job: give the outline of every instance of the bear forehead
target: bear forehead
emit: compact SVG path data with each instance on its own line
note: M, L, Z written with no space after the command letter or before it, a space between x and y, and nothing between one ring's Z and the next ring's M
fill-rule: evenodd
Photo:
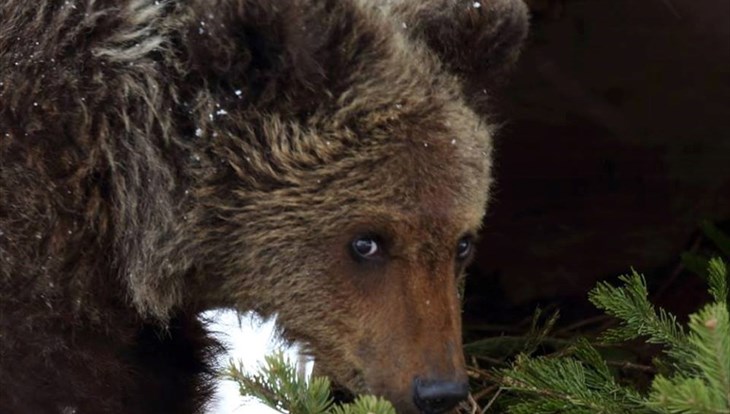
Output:
M491 180L491 134L488 127L472 112L464 106L453 104L454 109L446 108L430 120L410 129L406 127L401 128L400 136L394 136L390 138L391 147L385 150L386 159L381 170L384 174L383 182L393 182L393 204L405 205L431 215L442 216L458 213L465 215L482 217Z
M424 146L422 150L416 150L400 154L391 161L396 165L390 172L384 173L391 176L395 174L400 176L400 180L390 189L389 197L375 207L373 212L382 215L388 215L394 220L405 224L409 223L412 227L427 228L439 227L445 229L451 228L455 233L462 233L478 228L485 210L490 182L488 159L486 155L463 157L456 156L450 160L440 154L423 154L428 148ZM411 165L403 159L411 157ZM409 168L420 163L420 168Z
M371 157L363 158L355 170L359 172L356 178L347 175L334 180L336 184L329 195L344 206L345 214L356 222L379 223L389 227L412 231L425 228L440 229L439 233L464 233L478 228L485 210L490 182L490 136L486 129L480 127L466 132L447 128L436 133L415 137L392 137L388 145L378 146ZM364 170L368 173L359 176Z

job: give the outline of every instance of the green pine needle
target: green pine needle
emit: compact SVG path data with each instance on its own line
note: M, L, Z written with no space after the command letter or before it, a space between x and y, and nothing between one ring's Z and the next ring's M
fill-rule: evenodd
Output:
M608 341L619 342L644 337L648 343L663 345L676 364L684 368L688 368L688 359L691 355L691 349L686 335L683 328L678 324L675 316L661 308L657 310L648 300L648 293L645 278L634 270L631 275L623 275L618 279L625 284L621 287L613 286L606 282L600 282L589 294L589 299L595 306L621 321L621 325L604 333L603 338Z
M390 403L382 398L373 396L359 396L353 403L334 407L331 414L396 414L395 410Z
M322 377L315 377L308 381L297 373L296 366L284 356L281 351L265 357L265 362L255 374L246 373L240 362L236 364L232 361L223 373L224 378L236 382L239 386L239 393L243 396L256 398L265 404L281 413L296 414L396 414L394 409L390 403L384 399L372 396L359 396L353 403L341 405L335 405L331 396L331 385L329 379Z
M694 357L691 363L695 365L700 375L690 377L680 374L670 379L658 375L652 386L650 405L656 408L665 408L659 412L680 413L730 413L730 318L724 303L715 303L706 306L699 312L690 316L690 334L689 339L694 349Z
M728 279L730 278L730 274L727 269L725 264L720 258L714 258L709 260L708 275L710 289L709 290L715 301L719 303L728 303Z
M589 363L573 358L550 358L546 357L530 358L520 355L511 369L503 371L504 377L504 389L519 393L515 403L509 406L509 412L514 414L531 413L535 414L552 413L592 413L615 414L638 410L642 406L636 401L640 400L635 393L619 385L610 374L605 363L599 362L594 365L597 353L586 342L577 346L586 348L576 354L587 356L594 362Z
M722 259L712 259L705 265L714 302L691 315L687 330L678 324L675 317L661 308L657 309L649 302L645 279L636 272L620 278L624 285L618 287L602 282L591 292L589 298L596 306L620 320L621 326L609 332L606 337L615 340L645 338L647 342L663 345L670 360L671 373L656 375L647 393L642 393L617 381L615 375L599 352L586 339L578 339L574 345L557 355L532 358L524 355L518 356L511 369L503 370L502 390L508 391L507 411L514 414L591 413L626 414L730 414L730 313L728 309L728 271ZM664 358L657 358L656 366L667 366Z

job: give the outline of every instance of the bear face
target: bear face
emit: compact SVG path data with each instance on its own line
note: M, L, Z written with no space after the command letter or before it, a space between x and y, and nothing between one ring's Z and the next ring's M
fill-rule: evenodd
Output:
M374 392L386 396L399 407L399 413L414 410L414 381L441 381L462 384L466 381L461 345L460 305L457 289L484 211L489 180L489 134L472 113L462 108L462 115L450 114L454 126L448 127L437 121L424 121L424 134L409 126L409 132L397 130L403 122L395 116L382 149L370 149L374 157L355 160L342 158L348 170L312 171L300 180L309 184L304 191L287 190L289 208L284 212L279 197L267 197L258 203L244 202L253 210L273 214L282 231L273 233L268 226L261 228L260 240L250 240L251 245L271 247L265 254L272 262L267 270L255 270L257 274L285 275L255 282L268 287L254 298L247 298L261 313L278 312L278 320L286 337L304 342L307 351L315 357L319 372L329 375L353 390ZM248 270L241 278L227 278L225 292L248 292ZM389 137L416 132L415 139L393 139ZM346 174L346 171L370 171L366 176ZM228 302L227 306L246 308L244 304ZM259 265L260 259L251 259L252 267Z
M312 254L323 266L321 275L313 276L333 284L333 288L321 290L328 297L313 315L330 327L339 326L337 335L331 332L309 342L318 345L310 347L321 372L330 374L351 389L374 392L385 396L396 404L402 413L414 408L414 384L418 381L439 381L462 384L466 381L461 350L460 304L457 289L468 256L471 239L477 231L482 211L473 200L452 193L467 190L449 185L448 177L432 177L443 180L443 186L436 188L424 188L422 174L404 171L403 192L376 202L378 195L346 204L347 209L339 213L337 231L323 238L326 242L314 247ZM475 178L475 185L486 184L488 169L481 168L463 171ZM283 326L296 326L304 317L303 312L292 315L280 315ZM394 157L393 164L413 166L413 159L402 160ZM292 337L309 337L292 332ZM382 174L376 174L374 178L381 181ZM303 324L311 326L312 320Z
M187 326L186 318L212 308L231 308L277 316L284 337L301 342L317 362L318 370L354 391L376 393L392 400L400 413L441 413L466 396L458 288L489 197L492 127L483 117L484 93L514 60L526 30L525 6L517 0L472 1L376 2L329 0L87 1L61 6L46 1L43 8L12 0L0 6L0 16L10 23L1 36L0 122L6 137L0 145L3 164L0 209L2 277L9 287L0 314L13 315L15 331L2 332L4 336L46 336L12 343L56 343L74 351L51 357L41 365L11 366L13 370L47 370L45 378L79 377L48 390L44 406L74 405L102 412L138 412L145 402L127 408L130 397L130 385L108 386L109 378L124 378L139 351L139 331L149 332L149 324ZM119 360L84 371L70 371L108 342L116 345L103 358ZM17 380L0 384L0 388L26 391L38 385ZM104 385L105 395L80 392L83 383ZM37 329L42 326L69 326L58 331ZM146 334L145 349L156 346ZM190 340L189 349L205 341ZM18 351L8 345L2 355ZM151 369L146 362L133 369Z

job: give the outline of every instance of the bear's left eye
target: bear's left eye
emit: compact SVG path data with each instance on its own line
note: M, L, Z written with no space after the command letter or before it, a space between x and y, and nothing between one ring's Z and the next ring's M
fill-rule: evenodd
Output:
M381 247L379 242L376 237L370 236L366 236L355 239L351 244L351 249L353 253L357 259L373 259L381 255Z
M458 260L463 260L467 258L471 252L473 244L471 238L465 237L458 241L456 252Z

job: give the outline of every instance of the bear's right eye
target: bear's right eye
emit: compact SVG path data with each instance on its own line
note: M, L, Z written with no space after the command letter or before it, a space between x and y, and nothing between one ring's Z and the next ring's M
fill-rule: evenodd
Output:
M351 244L351 249L354 255L358 259L375 259L381 255L381 248L379 243L376 237L370 236L366 236L355 239Z

